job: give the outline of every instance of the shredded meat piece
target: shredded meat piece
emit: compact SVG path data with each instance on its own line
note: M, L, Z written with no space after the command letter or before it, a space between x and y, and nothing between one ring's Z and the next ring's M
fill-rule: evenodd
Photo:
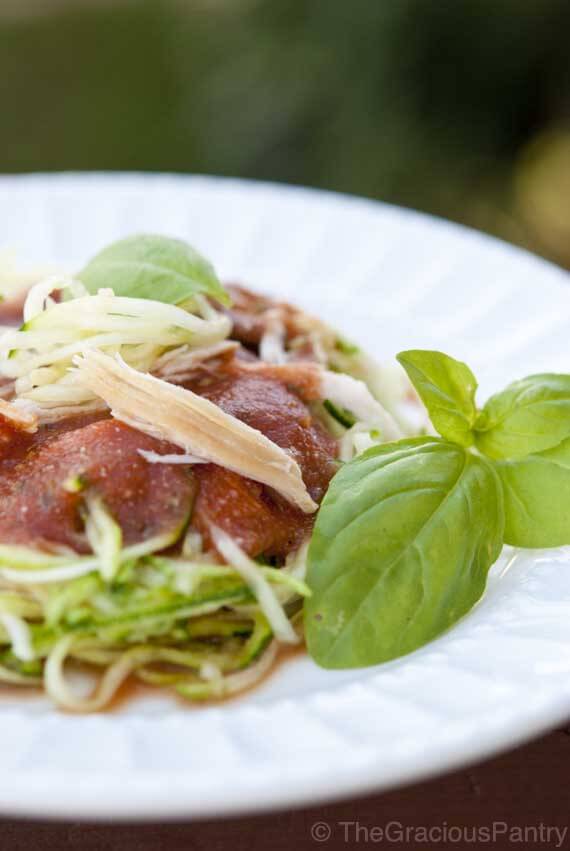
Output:
M22 324L23 320L23 309L25 298L28 292L24 292L7 299L0 301L0 326L17 326Z
M228 369L232 369L236 373L243 373L275 380L282 383L306 402L316 401L322 399L321 386L321 370L315 362L298 361L282 364L268 364L253 358L247 362L236 357L233 362L228 362Z
M264 315L267 310L275 307L277 303L273 300L264 296L250 291L236 284L232 284L226 287L232 297L232 306L227 311L233 323L231 337L245 346L256 349L266 329L266 324Z
M268 329L270 323L278 315L283 324L286 341L306 331L307 322L316 323L312 318L297 308L285 302L278 301L262 294L253 292L237 284L231 284L226 287L232 298L232 306L227 311L233 323L231 337L251 349L256 350L264 334Z

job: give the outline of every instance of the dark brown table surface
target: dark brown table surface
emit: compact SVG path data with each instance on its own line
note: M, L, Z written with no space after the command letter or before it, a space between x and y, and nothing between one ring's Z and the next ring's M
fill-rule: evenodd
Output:
M0 821L0 851L66 851L71 848L86 851L258 851L295 851L360 847L387 848L455 849L481 847L514 851L538 848L570 848L570 729L560 729L513 751L482 763L420 784L382 794L301 810L273 813L236 819L178 824L118 825ZM495 841L484 841L485 833L479 833L473 842L473 828L495 830ZM388 829L390 840L378 837L381 829ZM330 833L330 838L317 841L312 834L312 828L318 837ZM412 831L405 840L406 827ZM436 833L426 834L431 827Z

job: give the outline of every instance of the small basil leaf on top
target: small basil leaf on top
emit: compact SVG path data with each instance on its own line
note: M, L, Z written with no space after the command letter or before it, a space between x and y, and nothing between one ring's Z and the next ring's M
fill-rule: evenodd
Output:
M517 547L534 548L547 548L570 544L570 439L566 439L558 445L543 452L512 460L496 462L495 467L503 484L505 513L505 542Z
M501 551L504 522L501 485L492 465L485 459L441 438L415 438L375 447L341 468L334 478L319 511L309 551L307 580L313 594L305 603L305 628L309 652L318 664L327 668L352 668L384 662L414 650L443 632L471 608L484 591L488 570Z
M477 448L489 456L498 459L515 458L551 448L570 436L570 375L560 374L538 374L516 381L499 393L491 397L482 410L475 425Z
M444 438L467 447L473 443L472 428L477 415L475 400L477 381L467 365L441 352L424 350L411 350L402 352L396 357L406 371L411 381L427 409L434 427Z
M223 304L229 304L230 298L220 283L212 266L198 251L184 241L159 235L144 234L129 237L109 245L96 255L77 276L89 291L94 294L101 288L112 288L116 296L120 296L155 300L173 304L182 304L198 294L211 297Z

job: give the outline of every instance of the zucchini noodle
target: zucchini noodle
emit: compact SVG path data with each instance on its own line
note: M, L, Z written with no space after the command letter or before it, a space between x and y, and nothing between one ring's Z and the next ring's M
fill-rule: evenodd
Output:
M309 591L295 565L293 555L282 569L253 562L222 530L215 530L216 545L226 564L159 553L180 536L180 530L127 547L121 547L115 522L98 497L86 498L86 524L94 555L45 554L23 547L0 546L0 577L8 586L0 595L0 682L32 686L42 682L46 692L57 705L72 712L93 712L106 707L126 679L133 675L148 684L173 688L188 700L214 699L236 693L254 684L272 667L279 642L294 643L300 641L292 620ZM78 689L77 666L87 664L101 672L91 693L86 697ZM303 562L305 547L295 554Z
M122 533L120 526L115 522L105 507L103 502L97 495L87 494L86 499L87 514L85 521L85 533L94 553L99 557L101 575L104 580L111 581L115 576L120 566L121 561Z
M217 549L226 560L241 574L253 593L272 628L275 635L278 639L286 643L298 643L298 638L282 607L258 565L249 558L230 536L217 527L211 526L212 537Z
M44 683L46 692L60 707L77 712L93 712L101 709L108 704L120 686L137 667L160 656L154 648L138 647L124 653L105 671L93 695L87 698L77 697L65 676L64 665L76 639L74 635L66 635L56 643L46 659L44 674Z
M4 627L9 637L14 655L19 659L23 661L31 661L35 656L32 646L28 624L22 618L10 613L0 611L0 622Z
M119 355L132 367L143 372L162 366L176 372L176 357L166 362L161 360L168 351L175 350L186 356L194 350L217 347L228 336L231 326L230 319L213 309L204 299L195 299L196 314L171 304L151 300L115 296L109 288L90 296L81 283L64 278L52 277L38 283L29 290L24 307L24 323L20 329L7 331L0 336L0 376L13 381L15 393L22 408L38 415L41 422L50 422L75 413L105 408L95 394L79 386L74 375L68 371L74 357L92 349ZM57 302L50 297L54 290L60 290L74 297Z

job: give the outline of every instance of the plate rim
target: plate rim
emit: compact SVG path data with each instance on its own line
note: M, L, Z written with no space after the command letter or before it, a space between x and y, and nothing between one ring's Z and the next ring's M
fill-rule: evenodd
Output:
M428 221L436 226L455 231L470 239L481 240L515 256L524 256L527 261L546 267L549 271L570 281L570 271L528 248L514 244L499 236L482 231L468 225L439 215L379 199L337 190L260 178L245 178L229 175L220 175L198 172L127 170L99 170L87 171L72 169L59 171L41 171L6 173L0 172L0 189L9 184L22 185L36 181L48 184L81 182L94 183L101 179L111 182L151 182L162 183L167 181L198 184L202 182L219 186L251 187L262 191L281 192L287 195L307 195L316 199L326 197L339 202L372 209L380 208L419 222Z
M88 778L83 792L73 799L63 800L60 794L65 785L73 782L73 774L66 780L66 774L39 772L32 783L33 793L30 797L30 776L23 773L17 777L0 771L0 812L4 815L19 815L58 819L79 818L147 821L179 818L194 819L236 815L292 807L300 808L417 782L472 763L517 746L564 721L570 713L570 685L544 704L539 703L529 714L520 716L518 725L508 718L508 736L503 728L504 719L487 726L483 743L476 739L458 749L451 740L443 747L440 760L434 760L430 750L424 763L414 754L414 762L405 762L387 778L379 778L374 764L347 769L341 777L319 779L319 786L315 790L312 777L284 789L273 786L255 800L248 799L248 787L223 802L214 797L196 798L194 784L181 782L184 775L176 773L177 794L165 783L168 795L157 798L157 774L151 784L136 782L123 797L111 802L108 797L88 796L108 780L98 776ZM111 184L144 183L200 184L263 190L290 195L328 198L339 204L349 204L373 210L380 208L415 221L462 234L479 243L493 243L503 252L544 268L551 277L554 271L562 287L570 281L570 274L550 261L498 238L432 215L363 197L334 191L266 181L198 174L182 174L174 172L94 172L66 171L0 175L0 190L14 186L40 182L46 186L64 184L71 186L103 180ZM141 806L148 808L140 813Z

